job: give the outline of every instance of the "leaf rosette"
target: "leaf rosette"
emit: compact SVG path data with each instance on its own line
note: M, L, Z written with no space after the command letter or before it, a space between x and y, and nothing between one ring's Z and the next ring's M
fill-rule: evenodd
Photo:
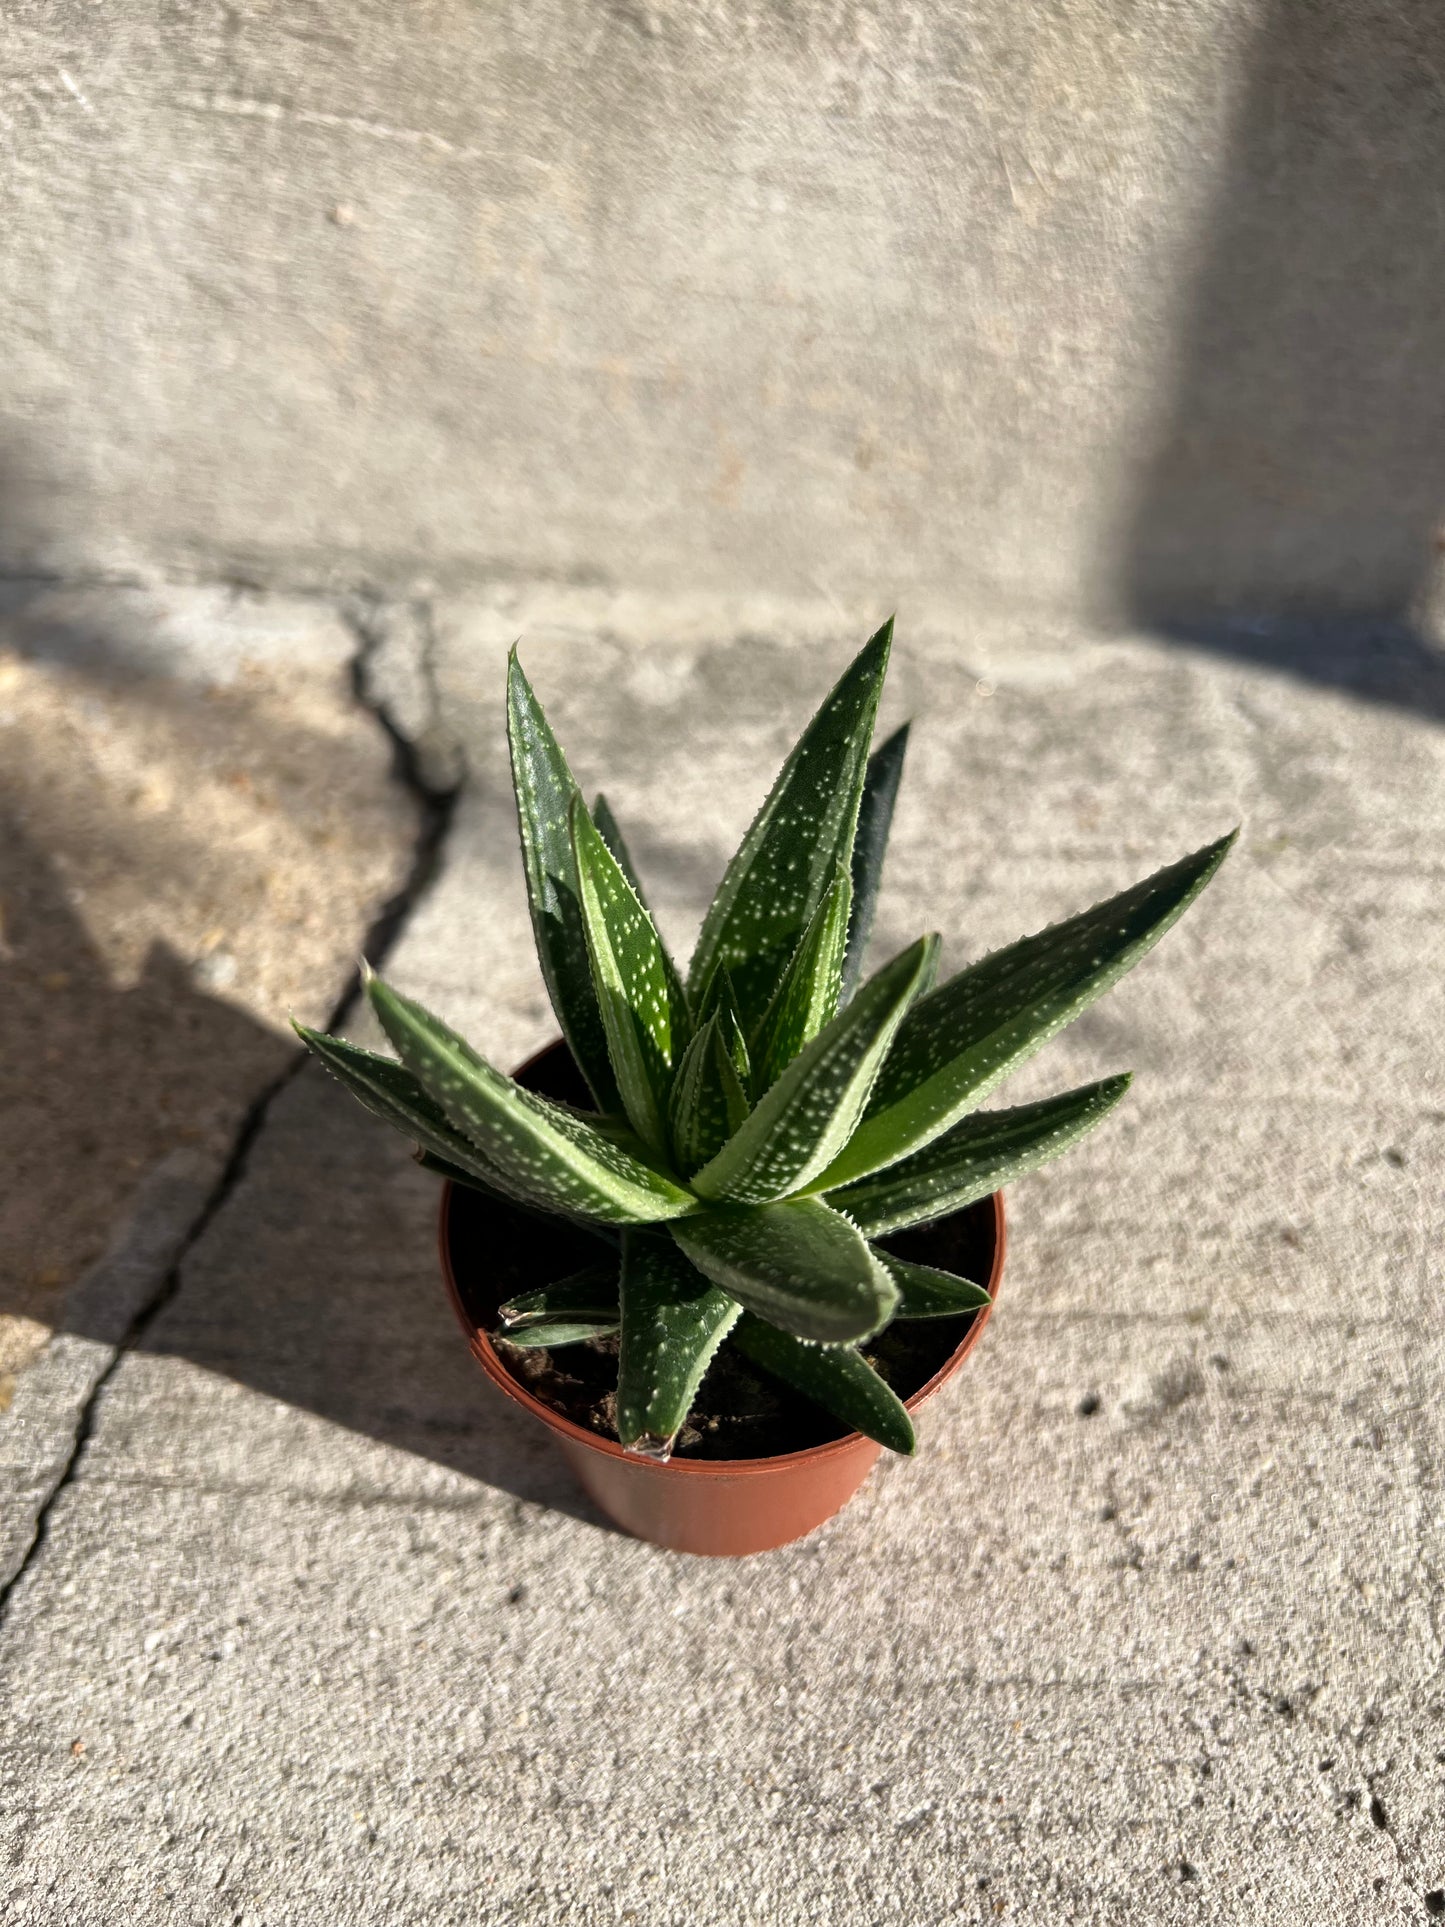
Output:
M617 1435L629 1451L666 1458L721 1347L733 1346L753 1367L898 1453L915 1449L909 1412L861 1348L891 1321L959 1316L989 1303L980 1283L898 1258L876 1241L962 1209L1069 1149L1108 1115L1130 1084L1126 1074L1011 1109L979 1109L997 1085L1138 963L1208 885L1235 839L1227 835L1101 903L937 980L939 939L926 935L866 977L863 968L907 743L907 727L871 748L892 638L890 621L858 653L801 736L722 877L685 975L663 943L617 821L601 796L590 812L514 649L508 668L508 728L528 899L541 969L560 1027L597 1108L586 1111L540 1097L499 1071L435 1014L368 972L365 991L396 1058L297 1025L303 1041L370 1110L412 1138L424 1165L459 1182L599 1231L611 1248L597 1264L503 1306L501 1336L521 1348L617 1341Z

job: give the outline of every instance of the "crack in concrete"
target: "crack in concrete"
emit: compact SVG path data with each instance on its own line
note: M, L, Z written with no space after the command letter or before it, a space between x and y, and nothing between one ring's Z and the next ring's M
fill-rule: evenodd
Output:
M243 1179L252 1149L277 1099L306 1066L307 1053L300 1048L249 1105L222 1168L180 1239L174 1256L112 1346L108 1360L95 1377L79 1409L68 1449L37 1506L30 1541L0 1588L0 1631L4 1628L17 1591L45 1551L57 1502L75 1479L93 1433L104 1394L122 1359L139 1345L181 1287L187 1259ZM450 826L459 785L440 786L425 775L417 750L383 702L376 699L367 685L366 664L375 644L374 633L357 618L358 597L331 599L358 642L351 663L352 696L386 734L393 749L392 778L413 793L421 818L405 878L372 921L362 945L363 954L376 963L385 959L432 879ZM361 993L360 967L352 971L325 1024L332 1031L344 1025Z

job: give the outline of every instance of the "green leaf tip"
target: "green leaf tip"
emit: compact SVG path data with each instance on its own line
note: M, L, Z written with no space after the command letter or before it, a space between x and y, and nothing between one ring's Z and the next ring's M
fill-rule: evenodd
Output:
M744 1031L753 1029L771 999L781 965L792 955L838 864L851 856L869 745L892 639L891 618L855 657L800 737L725 873L704 921L687 980L693 995L699 995L719 962L731 971Z
M574 1057L602 1110L617 1109L620 1100L608 1053L606 1035L590 970L570 824L571 803L578 789L566 759L525 674L514 646L508 658L507 728L527 892L539 963L556 1016Z
M917 1001L902 1024L859 1127L818 1187L829 1191L898 1161L950 1128L1053 1035L1092 1004L1151 949L1212 880L1234 839L1224 837L1086 911L983 958Z
M736 1300L697 1271L672 1241L648 1232L624 1233L621 1284L622 1331L616 1405L617 1435L626 1450L664 1461L690 1410L705 1371L742 1309Z
M878 1256L902 1294L894 1317L903 1320L925 1320L968 1313L986 1308L993 1302L984 1287L953 1273L901 1259L886 1251L879 1251Z
M1121 1099L1132 1081L1127 1072L1045 1100L1010 1109L972 1114L909 1156L828 1194L830 1202L854 1219L867 1236L874 1237L950 1214L1018 1179L1068 1149L1094 1128Z

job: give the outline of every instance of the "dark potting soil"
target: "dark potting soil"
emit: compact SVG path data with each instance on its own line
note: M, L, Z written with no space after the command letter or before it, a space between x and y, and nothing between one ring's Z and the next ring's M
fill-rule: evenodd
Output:
M589 1232L456 1185L451 1192L448 1233L455 1282L468 1320L497 1340L498 1355L517 1381L561 1416L614 1441L617 1338L597 1339L553 1350L512 1347L499 1334L498 1307L521 1293L561 1279L606 1256L605 1246ZM725 1342L705 1375L694 1408L674 1447L676 1456L706 1459L748 1459L799 1451L847 1436L847 1428L782 1382L755 1368ZM896 1322L864 1346L863 1354L900 1397L907 1400L942 1368L967 1333L977 1313L942 1319ZM946 1219L877 1241L894 1254L985 1282L992 1265L995 1230L993 1203L986 1199ZM587 1104L586 1091L560 1044L527 1069L520 1080L541 1093L572 1104Z

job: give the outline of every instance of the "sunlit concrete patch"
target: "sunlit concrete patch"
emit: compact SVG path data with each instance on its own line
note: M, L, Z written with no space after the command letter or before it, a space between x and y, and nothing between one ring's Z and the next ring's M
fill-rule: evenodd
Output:
M104 1246L144 1173L177 1146L223 1160L247 1107L289 1058L288 1011L319 1021L346 982L365 928L405 876L417 825L416 802L393 777L391 745L351 688L359 634L330 602L200 585L139 587L0 584L0 982L0 1157L7 1171L5 1225L0 1237L0 1385L12 1377L59 1317L67 1289Z

